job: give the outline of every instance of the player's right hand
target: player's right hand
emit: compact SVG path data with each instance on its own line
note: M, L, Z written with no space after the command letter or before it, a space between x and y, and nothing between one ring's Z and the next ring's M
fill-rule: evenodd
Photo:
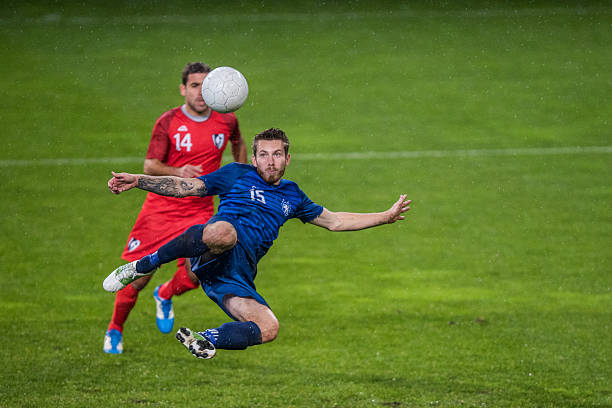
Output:
M178 176L184 178L190 178L197 177L201 175L203 170L202 166L198 165L191 165L187 164L187 165L180 167Z
M138 177L135 175L127 173L118 173L112 172L113 176L108 182L108 186L112 193L117 194L128 190L137 186L138 182Z

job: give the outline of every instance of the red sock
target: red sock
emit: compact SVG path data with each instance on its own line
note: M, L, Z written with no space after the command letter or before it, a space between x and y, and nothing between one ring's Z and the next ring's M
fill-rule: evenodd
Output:
M199 283L193 282L185 268L183 259L178 262L178 268L171 280L161 285L158 294L163 299L169 299L175 295L180 295L199 286Z
M130 312L133 308L137 300L138 294L139 293L131 284L116 293L113 315L107 330L115 329L122 333L124 323L127 319Z

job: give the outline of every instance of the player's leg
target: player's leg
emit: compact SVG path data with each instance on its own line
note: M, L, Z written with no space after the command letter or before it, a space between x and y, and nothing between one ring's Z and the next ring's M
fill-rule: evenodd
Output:
M227 323L222 326L231 325L247 327L242 324L252 322L256 324L260 332L260 343L266 343L272 341L277 337L279 330L279 323L277 318L269 307L260 303L252 297L242 297L230 294L223 297L223 302L226 309L238 322ZM228 333L229 340L227 342L232 344L231 333Z
M226 295L223 300L225 308L237 321L226 323L217 328L208 329L203 332L195 332L187 328L181 328L177 333L177 338L195 357L206 359L212 358L216 353L216 349L243 350L250 346L272 341L277 337L279 328L278 320L269 307L250 297L241 297L234 295Z
M119 290L139 277L150 275L161 265L180 258L188 258L200 256L207 253L212 257L233 248L237 241L237 234L232 224L225 221L219 221L211 219L206 225L195 225L187 229L184 233L160 247L157 251L129 264L123 265L111 273L105 280L103 284L104 289L111 292Z
M116 293L114 307L112 317L105 335L104 344L104 352L114 354L121 354L123 351L123 343L122 341L123 327L130 313L137 301L139 291L143 289L149 282L151 276L145 276L135 281Z
M177 270L170 280L156 287L153 294L156 305L156 323L159 330L163 333L171 333L174 321L174 311L172 301L172 297L176 295L180 295L188 291L200 286L199 280L191 271L190 259L180 258L177 263Z
M192 265L193 271L199 279L207 296L221 307L235 321L223 324L219 327L201 332L196 332L186 328L180 329L177 333L177 339L197 357L202 358L212 358L216 352L216 348L236 350L240 350L275 339L278 333L278 321L264 299L256 292L253 282L257 266L247 249L241 245L235 245L232 249L216 256L208 262L202 261L201 257L192 259Z
M115 299L114 309L112 317L108 328L109 330L114 329L122 333L124 324L137 301L139 291L146 287L151 277L146 275L145 277L138 279L123 289L117 292Z
M236 231L231 223L224 221L212 221L206 224L195 225L189 228L182 234L161 247L154 253L141 258L136 264L136 268L139 273L148 273L153 271L162 264L181 258L190 258L202 255L207 252L216 255L224 252L232 248L237 243L237 235Z

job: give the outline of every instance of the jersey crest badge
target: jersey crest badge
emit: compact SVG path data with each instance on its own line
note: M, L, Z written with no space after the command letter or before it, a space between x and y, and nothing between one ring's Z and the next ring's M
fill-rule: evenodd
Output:
M221 133L217 134L213 134L212 137L213 142L217 149L221 149L223 146L225 139L225 134Z
M140 246L141 242L141 241L132 237L129 239L128 246L128 252L130 252L134 250Z
M187 132L188 130L187 126L183 125L181 126L176 130L179 132Z
M284 214L287 218L289 216L291 211L291 207L290 202L284 199L283 199L281 203L281 206Z

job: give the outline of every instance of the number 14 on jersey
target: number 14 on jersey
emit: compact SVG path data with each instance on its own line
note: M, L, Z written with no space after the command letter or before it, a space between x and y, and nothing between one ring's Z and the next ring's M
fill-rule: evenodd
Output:
M176 133L173 137L175 140L176 150L181 152L181 148L185 148L186 151L191 151L192 144L191 141L191 137L190 133L186 133L181 139L181 133Z

